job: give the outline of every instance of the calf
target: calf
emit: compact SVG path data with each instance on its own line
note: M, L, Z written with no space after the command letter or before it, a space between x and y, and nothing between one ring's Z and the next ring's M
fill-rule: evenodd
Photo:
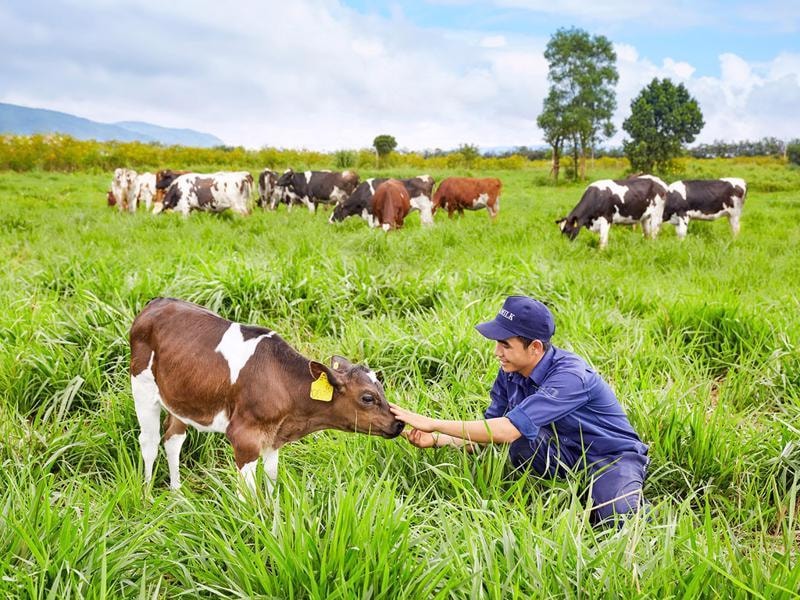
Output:
M662 221L667 185L660 179L651 175L643 175L622 180L600 180L589 185L584 192L577 206L565 217L556 221L562 232L572 240L578 235L581 227L600 233L600 249L607 247L609 230L612 223L627 224L641 223L644 235L653 239L658 233Z
M351 195L343 202L336 205L328 222L342 221L349 216L359 215L367 221L370 226L377 226L373 217L373 198L377 187L388 179L382 178L370 178L359 184ZM430 175L423 175L411 178L399 180L405 186L410 198L410 211L420 210L420 219L423 224L428 225L433 223L432 210L432 190L435 181Z
M490 217L494 219L499 211L499 205L502 183L498 178L475 178L449 177L442 181L433 197L432 210L435 214L436 208L446 208L451 218L456 210L462 217L464 209L475 210L486 208Z
M248 205L252 189L253 179L249 172L220 172L212 174L191 173L179 176L170 184L164 196L163 205L164 210L174 209L186 216L193 210L220 212L229 208L240 215L248 215L250 210Z
M124 168L115 169L111 184L111 191L115 199L115 204L120 212L129 210L128 204L134 187L137 175L136 171Z
M339 172L323 171L307 171L303 173L297 173L288 168L281 176L276 183L276 192L273 196L273 206L280 200L288 203L295 203L300 202L306 205L311 212L315 212L318 204L336 204L344 201L355 189L359 182L359 177L357 173L350 171Z
M335 429L395 438L405 426L391 414L382 385L372 371L338 356L332 358L330 367L302 356L275 332L264 327L231 322L198 305L174 299L156 297L136 316L130 329L131 383L136 412L141 430L139 437L144 466L145 484L150 482L160 436L159 418L162 407L167 413L163 441L168 461L171 489L180 488L179 455L189 425L201 431L225 433L232 446L237 467L249 487L255 491L255 470L260 457L272 483L277 475L278 451L285 444L322 429Z
M146 210L150 210L154 198L156 194L156 175L152 173L142 173L137 175L129 191L128 207L131 212L136 212L138 206L140 202L144 203Z
M391 229L397 229L403 227L404 219L410 209L410 196L403 183L395 179L388 179L377 187L373 200L373 212L376 225L381 227L387 232Z
M676 234L682 241L687 234L689 219L712 220L725 216L728 218L734 237L738 234L740 227L740 218L747 190L745 180L738 178L723 178L716 180L689 180L677 181L669 185L666 199L663 220L676 226Z

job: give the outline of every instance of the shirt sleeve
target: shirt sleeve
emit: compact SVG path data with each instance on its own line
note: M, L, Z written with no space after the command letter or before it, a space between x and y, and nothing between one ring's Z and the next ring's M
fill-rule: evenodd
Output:
M544 382L535 393L527 397L511 410L506 416L527 439L534 439L538 434L540 428L560 419L587 403L589 399L583 379L574 373L563 372L555 374Z
M508 400L506 386L507 380L507 376L500 368L498 375L490 392L491 403L484 413L485 419L500 417L505 415L508 405Z

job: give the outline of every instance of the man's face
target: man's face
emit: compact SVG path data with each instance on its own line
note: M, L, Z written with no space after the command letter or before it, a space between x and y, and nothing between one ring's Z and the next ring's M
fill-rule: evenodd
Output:
M536 350L542 346L535 341L526 348L518 337L513 337L506 340L496 341L495 351L495 355L499 360L503 371L508 373L517 372L526 377L529 376L541 357L541 352Z

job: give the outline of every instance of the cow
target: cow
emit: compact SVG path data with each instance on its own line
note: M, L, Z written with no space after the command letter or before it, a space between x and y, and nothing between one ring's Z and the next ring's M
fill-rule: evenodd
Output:
M152 173L142 173L136 175L133 184L129 189L128 207L131 212L136 212L138 206L140 202L144 203L146 210L150 211L156 192L156 175Z
M166 190L175 179L181 175L187 174L193 172L186 170L178 170L164 169L166 170L161 170L156 173L156 189L153 212L156 213L160 212L163 208L163 200Z
M187 217L191 210L196 210L214 212L220 212L229 208L238 214L245 215L250 214L249 203L253 181L252 175L247 171L239 172L221 172L210 174L189 173L181 175L174 180L167 189L163 201L163 210L175 210Z
M167 412L163 442L168 462L171 489L180 488L179 455L189 425L201 431L225 433L232 446L236 465L249 489L255 492L255 468L262 457L270 489L277 476L279 448L323 428L382 436L387 439L397 437L405 426L390 413L382 384L372 371L338 356L332 357L330 366L304 357L274 331L265 327L232 322L198 305L173 298L155 298L135 317L130 330L130 370L132 391L140 432L139 438L144 467L145 485L150 483L160 437L160 415L162 408Z
M556 221L563 233L573 241L582 227L600 233L599 247L603 249L607 246L610 227L612 223L625 224L640 223L645 237L655 238L662 222L667 186L660 178L650 175L642 175L631 178L619 180L602 180L591 183L584 192L579 202L567 216Z
M402 228L404 220L410 209L410 195L402 182L395 179L388 179L379 185L375 191L373 202L373 214L376 227L381 227L386 231Z
M115 203L120 212L129 210L128 204L137 176L137 172L133 170L124 168L115 169L111 184L111 190L116 202Z
M456 210L463 217L464 209L475 210L486 208L491 219L495 219L499 211L502 182L496 178L477 178L449 177L442 181L433 196L432 209L434 213L439 208L447 208L448 216L452 218Z
M291 169L287 169L276 182L276 192L273 196L273 208L280 199L288 204L301 202L307 206L312 213L316 211L318 204L336 204L345 200L352 193L359 183L359 177L357 173L350 171L339 172L323 171L306 171L302 173L296 173Z
M272 197L275 190L278 176L276 172L269 169L263 169L259 175L258 180L258 192L259 196L258 201L258 205L263 209L269 208L274 210L275 206L272 205Z
M352 194L343 202L336 205L328 222L339 222L350 216L359 215L366 220L370 226L378 226L373 219L373 198L377 187L388 179L382 178L370 178L360 183ZM408 192L410 199L410 211L419 210L421 223L428 225L433 223L432 210L432 190L435 180L428 174L400 180Z
M740 219L747 190L746 182L739 178L722 178L715 180L685 180L673 182L669 186L666 198L663 220L674 225L679 239L685 239L690 219L705 220L714 220L724 216L728 218L734 236L738 235L740 228Z

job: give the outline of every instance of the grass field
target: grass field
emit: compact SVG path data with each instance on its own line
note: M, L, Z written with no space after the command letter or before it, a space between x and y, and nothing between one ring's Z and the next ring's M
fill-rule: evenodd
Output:
M426 598L795 597L800 587L800 253L800 172L787 167L718 162L688 164L689 176L744 176L750 184L739 238L732 239L727 222L693 223L683 244L668 224L654 242L625 227L612 228L608 250L599 252L595 235L584 231L570 244L553 223L577 203L583 186L543 187L544 171L485 172L503 178L505 190L496 224L482 211L451 222L441 213L428 229L412 214L403 230L386 235L355 218L335 226L303 209L251 215L128 215L104 206L111 174L0 173L0 461L0 596L12 598ZM634 517L620 530L593 530L580 499L581 481L550 481L510 474L501 446L470 455L447 449L419 451L405 442L337 432L315 434L282 448L277 493L250 503L238 500L233 455L223 435L190 433L183 451L183 489L171 494L162 450L151 491L143 490L136 421L129 383L127 333L134 316L152 296L166 295L198 302L232 319L271 326L306 356L321 360L338 353L382 371L389 400L436 416L471 419L481 416L497 369L490 344L472 329L491 317L511 293L527 293L551 305L556 318L555 344L585 356L612 385L652 455L645 493L654 506L649 520Z

